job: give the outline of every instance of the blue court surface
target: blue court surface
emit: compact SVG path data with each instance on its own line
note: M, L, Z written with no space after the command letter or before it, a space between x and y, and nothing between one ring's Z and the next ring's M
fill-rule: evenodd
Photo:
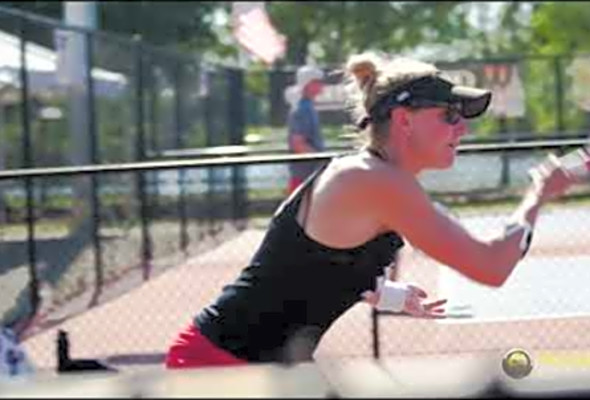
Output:
M590 316L590 256L580 256L578 257L542 257L526 259L521 262L505 284L499 288L493 288L475 283L447 268L442 271L439 283L439 297L449 298L448 308L451 315L467 317L463 319L453 319L443 322L477 322L537 318L580 316Z
M443 323L468 323L547 318L554 318L590 316L590 210L585 207L571 209L554 209L542 214L535 232L533 247L558 249L562 246L573 246L569 255L567 251L555 255L547 254L530 254L522 260L502 287L496 288L479 284L468 279L448 267L440 266L438 297L449 299L448 307L449 315L456 317L439 321ZM486 216L461 219L468 230L484 235L501 226L503 218Z

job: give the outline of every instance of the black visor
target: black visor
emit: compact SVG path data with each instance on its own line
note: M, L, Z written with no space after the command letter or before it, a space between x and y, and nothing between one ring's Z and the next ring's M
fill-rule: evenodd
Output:
M466 119L478 117L485 112L491 101L491 91L472 87L454 85L453 83L438 76L427 76L410 82L395 90L381 99L374 105L369 113L371 120L376 121L389 119L389 114L392 108L399 106L419 107L422 106L452 104L457 105L460 113Z

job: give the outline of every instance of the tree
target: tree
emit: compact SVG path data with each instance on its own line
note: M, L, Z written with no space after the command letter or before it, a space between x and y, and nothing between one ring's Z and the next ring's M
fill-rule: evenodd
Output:
M560 70L565 96L575 97L576 91L587 94L587 83L576 82L566 75L571 66L573 61L568 55L572 55L590 52L590 44L586 39L590 33L590 8L588 4L565 1L558 2L541 2L536 4L532 12L530 31L530 41L529 45L532 53L550 56L561 56L557 58L547 59L546 66L549 74L539 74L540 80L547 80L547 76L556 75L556 70ZM579 107L563 107L563 119L567 130L587 130L590 123L590 114ZM534 105L540 109L538 113L540 121L546 115L550 115L557 105L544 100L546 96L545 92Z
M181 43L185 48L198 49L203 49L214 45L217 40L212 30L213 20L212 16L215 10L225 5L214 2L143 1L136 2L119 1L100 2L100 20L102 29L127 35L140 34L145 41L154 45L167 46L175 46Z
M590 8L587 3L581 2L560 1L558 2L545 2L537 4L533 12L531 24L531 47L534 52L545 54L559 54L577 52L585 52L590 51L590 42L586 39L590 33Z
M463 2L388 2L366 1L347 2L343 1L327 1L325 2L269 2L268 7L269 13L278 30L287 36L288 46L287 63L299 65L306 61L311 51L315 60L320 63L341 63L348 54L365 50L379 50L391 53L410 50L422 44L435 43L450 43L455 39L462 37L468 27L465 18L465 13L460 6Z
M509 2L503 3L490 3L483 2L469 4L469 10L474 20L470 27L467 39L470 43L470 52L471 58L484 58L513 56L529 52L530 22L530 3Z
M110 1L108 2L97 2L97 28L101 30L121 34L128 37L138 34L148 43L160 46L171 46L177 50L181 51L185 50L196 51L215 47L218 41L213 28L214 23L213 16L217 10L229 7L227 3L223 3L207 1L193 2L163 1L140 1L136 2L120 1ZM63 2L43 1L32 2L5 2L1 5L63 21ZM42 25L32 23L27 26L30 31L30 39L46 46L53 47L53 40L52 29ZM17 32L19 26L10 20L0 21L0 28L13 33Z

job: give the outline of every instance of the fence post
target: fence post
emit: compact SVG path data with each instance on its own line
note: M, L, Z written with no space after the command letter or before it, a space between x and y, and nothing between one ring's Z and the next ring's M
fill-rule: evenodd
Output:
M288 108L284 99L284 91L288 84L289 80L289 73L281 69L274 67L269 72L269 82L270 86L269 91L270 113L270 125L274 127L283 127L285 123L285 117L288 112Z
M100 235L101 217L101 207L99 193L99 178L95 175L90 175L91 183L90 192L92 223L92 237L94 253L95 266L95 290L89 304L90 308L96 305L101 294L104 278L102 251ZM93 59L93 39L90 33L86 32L84 35L86 44L86 71L87 99L88 130L89 138L89 157L92 164L98 164L100 160L98 149L98 143L96 119L95 94L94 82L92 77Z
M228 86L228 116L230 131L229 133L230 145L241 145L244 143L245 129L245 119L244 70L231 68L227 70ZM247 166L231 166L232 184L232 218L234 222L243 221L247 218L247 197L246 170Z
M26 21L24 17L19 17L20 43L20 60L21 64L20 69L21 91L21 118L22 124L23 168L29 168L33 167L33 161L31 143L30 110L29 97L29 87L27 66L26 47L27 42L26 38L27 32L26 25ZM36 266L37 262L36 253L35 230L34 200L33 195L33 179L28 177L25 180L26 202L27 242L27 250L29 265L29 273L30 279L29 286L30 290L31 312L29 319L26 323L27 326L31 322L38 310L40 300L39 293L39 283L37 270Z
M563 133L565 129L564 118L563 111L564 113L564 96L563 89L562 68L559 56L555 56L554 59L555 86L556 94L556 125L558 132Z
M510 155L506 152L502 150L501 155L501 171L500 184L501 188L507 188L510 183ZM500 116L498 120L499 124L499 133L503 136L505 141L509 134L507 124L507 120L505 116ZM511 137L507 140L512 141Z
M142 239L141 244L140 265L142 269L144 280L148 280L151 274L152 252L152 244L149 229L149 207L146 189L146 180L144 172L136 172L137 181L136 179L140 208L141 234ZM144 97L144 68L142 42L140 36L135 36L136 68L137 77L136 92L136 124L137 132L136 157L137 161L143 161L145 158L145 130Z
M203 100L204 104L204 121L206 133L206 141L205 145L208 147L218 145L218 139L216 138L215 119L215 105L214 101L216 93L214 86L215 77L216 70L210 70L203 64L201 64L202 72L204 78L202 83L207 87L206 95ZM215 236L215 223L217 212L214 204L217 178L219 169L215 167L208 167L206 171L207 177L207 189L205 198L206 206L205 205L208 235Z
M143 90L147 105L147 110L144 110L145 126L149 128L144 133L144 144L143 149L144 155L148 150L159 157L161 153L161 148L158 135L158 120L159 102L157 90L157 81L155 76L156 70L149 65L149 70L144 62L142 67L144 72L143 76L144 92ZM157 209L159 201L159 177L157 171L152 171L147 176L146 182L147 186L152 188L152 193L149 206L151 210ZM156 55L142 47L142 51L146 54L150 54L150 59L154 60Z
M372 308L371 318L372 322L372 331L373 359L380 359L380 352L379 329L379 315L378 311L374 308Z
M174 111L175 145L176 149L180 149L184 148L184 138L183 136L185 127L183 117L182 106L183 108L182 83L183 76L181 63L178 59L175 64L174 73L174 84L175 98ZM182 252L186 255L189 242L189 238L187 230L187 218L186 201L185 180L186 170L182 167L178 172L178 185L179 189L178 206L178 212L180 219L180 228L179 245Z

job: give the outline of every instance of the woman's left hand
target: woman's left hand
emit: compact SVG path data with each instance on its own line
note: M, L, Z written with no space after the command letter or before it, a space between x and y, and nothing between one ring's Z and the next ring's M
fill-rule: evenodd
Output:
M402 313L413 317L431 319L439 319L446 318L444 304L449 300L445 299L441 299L434 301L425 301L428 296L424 290L413 284L408 284L410 291L406 298L402 312ZM366 291L363 295L365 301L374 306L379 302L379 293L374 291Z
M405 301L403 312L415 317L422 318L446 318L444 306L442 307L447 301L447 299L443 299L426 302L427 294L424 290L414 285L409 284L410 292Z

